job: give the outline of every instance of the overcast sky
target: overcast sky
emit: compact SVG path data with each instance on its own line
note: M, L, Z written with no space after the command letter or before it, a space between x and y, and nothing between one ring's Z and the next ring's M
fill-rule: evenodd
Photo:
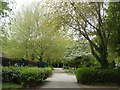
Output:
M22 4L23 5L23 4L26 4L33 1L51 1L51 2L57 1L57 2L60 2L60 1L67 1L67 0L14 0L17 3L17 8L20 8ZM78 2L78 1L87 1L87 2L90 1L91 2L92 1L100 2L100 1L112 1L112 2L117 2L117 1L120 1L120 0L71 0L71 1L77 1ZM68 0L69 1L69 0Z
M55 1L59 2L66 1L66 2L70 0L13 0L14 1L16 2L16 5L14 9L16 9L13 11L17 12L15 11L19 11L22 5L25 5L34 1L35 2L42 2L40 1L44 2L48 1L53 2L57 2ZM80 2L81 1L82 3L82 1L86 2L90 1L88 2L94 1L98 2L103 1L112 1L113 2L120 1L120 0L71 0L72 1L77 2L75 1ZM4 0L6 1L8 0ZM13 7L14 7L14 6L13 5Z
M24 4L30 3L31 2L36 0L13 0L15 1L17 5L16 4L16 9L18 9Z

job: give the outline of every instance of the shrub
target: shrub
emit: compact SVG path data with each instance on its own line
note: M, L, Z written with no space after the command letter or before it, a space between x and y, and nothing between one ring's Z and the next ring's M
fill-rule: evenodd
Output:
M52 69L50 67L46 68L42 68L32 67L3 67L2 70L2 81L5 82L9 82L22 84L24 86L31 87L29 86L34 86L40 83L44 80L52 73Z
M20 81L20 76L19 76L21 71L26 68L24 67L3 67L2 70L2 81L5 82L10 82L19 83Z
M41 81L42 83L44 79L45 79L51 74L52 70L53 69L47 68L28 68L30 69L23 70L20 74L21 81L20 79L20 81L23 86L27 87L31 87L41 83Z
M29 87L30 85L33 86L43 81L42 78L42 70L41 69L37 70L33 69L34 70L30 69L26 69L28 70L24 70L23 73L22 71L20 75L21 79L21 83L24 87L25 86Z
M108 69L104 70L100 69L88 68L78 68L76 71L76 77L78 82L84 84L89 84L104 83L116 83L116 84L120 83L119 81L120 79L119 78L120 74L118 70L116 69Z
M50 67L46 67L48 68L44 68L43 72L44 74L44 78L42 79L45 79L50 76L52 72L52 68Z

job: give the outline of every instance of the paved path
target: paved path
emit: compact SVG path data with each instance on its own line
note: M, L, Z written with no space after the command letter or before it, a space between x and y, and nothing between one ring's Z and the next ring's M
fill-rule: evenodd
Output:
M81 86L77 83L76 78L74 75L68 75L60 68L54 68L53 73L53 75L47 79L43 86L39 87L42 88L81 88Z
M57 89L62 88L66 88L66 89L63 90L67 90L67 87L68 88L72 90L73 87L75 90L119 90L118 87L110 86L112 87L100 86L96 86L82 85L78 84L75 76L73 75L68 75L60 68L54 68L53 73L53 75L47 79L46 79L45 83L42 84L44 85L37 87L37 90L41 90L45 88L59 88Z

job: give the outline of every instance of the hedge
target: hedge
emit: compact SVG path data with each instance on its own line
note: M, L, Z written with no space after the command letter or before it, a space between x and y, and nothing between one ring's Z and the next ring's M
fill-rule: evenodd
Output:
M28 59L23 60L19 58L12 58L2 57L2 66L16 66L14 65L23 66L29 66L27 65L32 66L38 66L38 62L27 58Z
M34 86L41 83L42 82L51 74L52 69L44 68L46 69L42 68L31 68L27 69L21 72L20 75L21 81L20 81L23 86L30 87Z
M22 71L23 70L29 67L16 67L10 66L12 67L2 67L2 82L7 82L20 83L20 76L19 76Z
M49 68L44 68L30 67L3 67L2 70L2 81L5 82L9 82L18 83L26 87L31 87L41 83L42 82L52 73L52 69L48 67Z
M76 77L78 82L82 84L92 84L101 83L114 84L112 83L116 84L120 84L120 70L116 69L107 69L103 70L101 69L87 68L78 68L76 71Z

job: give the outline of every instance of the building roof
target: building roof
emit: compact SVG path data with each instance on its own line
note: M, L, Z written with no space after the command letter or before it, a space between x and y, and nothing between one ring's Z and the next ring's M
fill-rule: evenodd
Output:
M5 53L0 50L0 57L6 57L11 58L5 54Z

